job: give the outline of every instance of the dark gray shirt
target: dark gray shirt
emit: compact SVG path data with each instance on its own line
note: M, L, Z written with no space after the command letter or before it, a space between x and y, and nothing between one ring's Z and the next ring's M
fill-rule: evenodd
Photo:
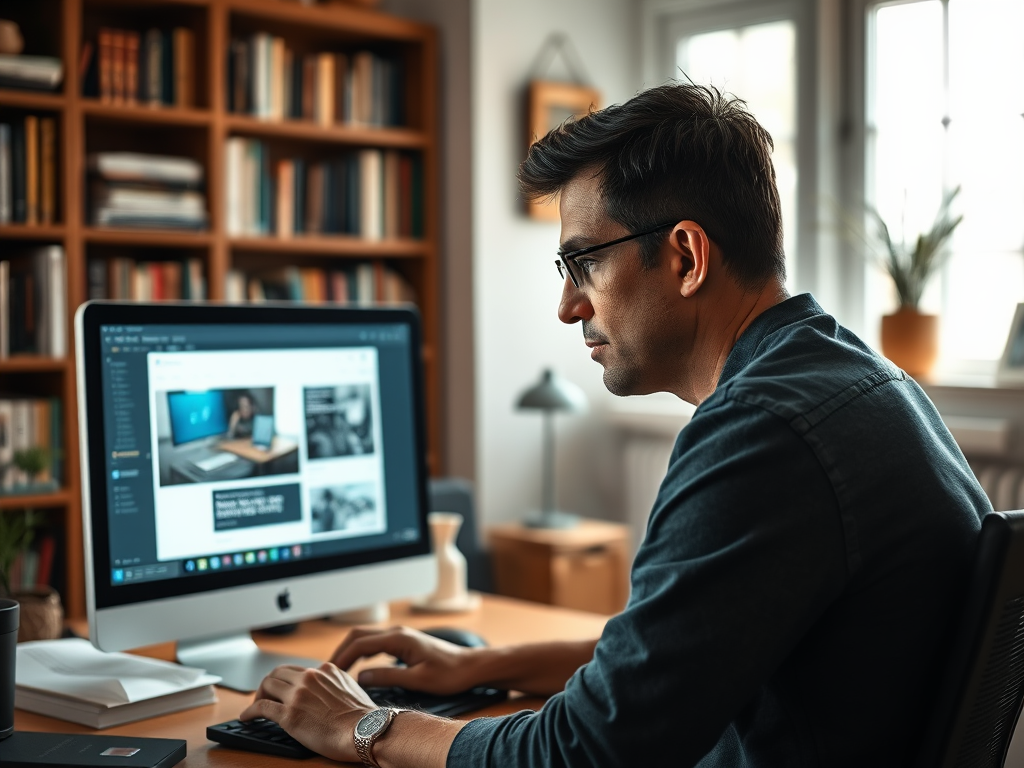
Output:
M632 571L632 593L625 611L608 622L593 656L540 711L472 721L457 736L448 756L448 767L581 766L904 766L916 752L968 574L981 516L992 507L921 387L825 314L809 294L787 300L759 316L743 334L729 356L718 385L679 436Z

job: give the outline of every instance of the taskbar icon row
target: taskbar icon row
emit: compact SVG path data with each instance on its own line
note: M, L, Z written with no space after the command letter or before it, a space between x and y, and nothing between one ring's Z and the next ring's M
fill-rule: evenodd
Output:
M308 547L305 551L302 545L296 545L269 548L189 559L185 560L182 566L185 573L194 573L214 570L213 571L245 566L280 562L299 559L308 553Z

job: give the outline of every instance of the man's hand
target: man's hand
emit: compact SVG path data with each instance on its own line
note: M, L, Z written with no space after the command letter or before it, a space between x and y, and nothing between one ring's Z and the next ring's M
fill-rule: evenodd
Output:
M310 749L333 760L352 762L361 762L354 749L353 734L356 723L366 712L376 709L376 705L350 676L333 664L325 663L318 668L310 669L292 665L279 666L263 680L253 703L241 713L240 720L247 720L260 717L275 721L297 740Z
M357 659L384 653L394 656L405 663L407 667L381 667L364 670L358 676L360 686L399 687L442 695L461 692L485 682L473 662L482 657L482 649L468 648L429 636L412 629L401 627L393 627L385 630L361 628L353 629L333 654L331 660L337 667L348 670Z

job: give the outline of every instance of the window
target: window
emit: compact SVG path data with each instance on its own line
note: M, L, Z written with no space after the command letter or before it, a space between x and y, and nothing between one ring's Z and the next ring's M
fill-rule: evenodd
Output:
M930 225L944 189L962 186L956 207L965 219L955 234L946 266L924 297L924 309L941 313L943 366L964 369L974 361L992 361L999 358L1017 301L1024 301L1024 172L1024 43L1024 4L1018 0L921 0L872 6L868 10L865 158L865 194L897 234L901 224L910 238ZM875 319L894 308L890 285L873 270L867 276L865 317Z
M796 221L797 170L796 159L796 30L793 20L775 21L687 35L676 39L676 70L686 73L695 83L710 84L744 98L751 111L772 137L774 142L773 160L785 224ZM784 238L789 288L794 291L796 272L796 227L784 226Z

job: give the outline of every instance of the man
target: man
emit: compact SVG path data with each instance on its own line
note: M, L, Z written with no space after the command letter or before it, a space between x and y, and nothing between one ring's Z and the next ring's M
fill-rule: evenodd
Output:
M699 406L677 443L633 568L631 598L623 613L610 619L599 641L492 649L458 649L408 630L355 631L321 670L280 669L267 678L244 717L268 716L323 755L354 760L353 728L373 706L344 670L359 657L385 652L401 657L409 667L364 671L358 682L446 692L484 683L552 696L541 711L459 724L411 712L378 715L392 724L378 735L368 757L383 766L906 766L915 754L962 593L980 521L990 505L930 402L914 382L836 323L809 296L787 297L779 203L770 157L771 139L741 105L710 88L675 83L647 91L628 102L564 125L536 144L520 170L521 188L532 198L561 192L561 321L579 324L609 390L622 396L667 391Z

